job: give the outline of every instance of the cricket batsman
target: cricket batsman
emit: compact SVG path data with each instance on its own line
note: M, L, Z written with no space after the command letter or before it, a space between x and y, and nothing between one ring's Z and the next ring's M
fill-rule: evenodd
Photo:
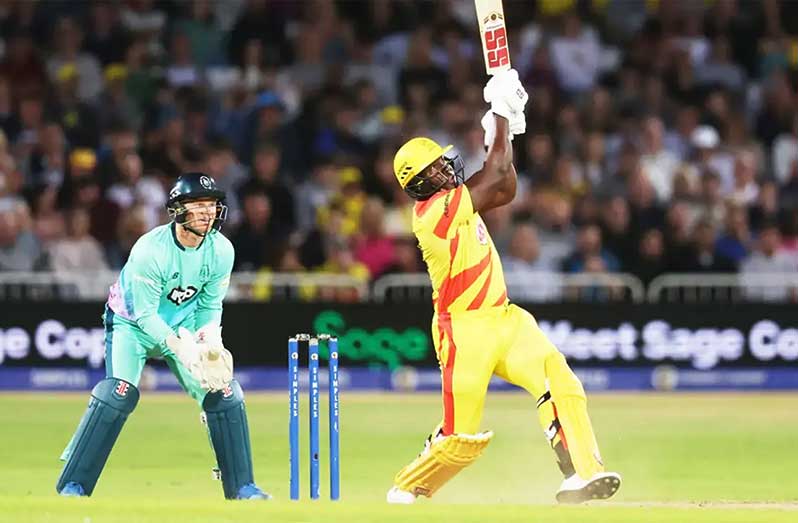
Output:
M234 257L233 245L219 230L226 217L225 195L210 176L200 173L188 173L180 176L171 190L166 207L172 222L155 228L137 241L115 284L111 287L104 315L106 353L105 357L106 377L93 388L86 413L61 457L65 464L55 488L62 496L90 496L128 416L134 411L140 396L138 387L144 365L149 358L164 359L184 390L200 404L216 458L225 497L229 499L269 499L269 495L258 488L254 481L247 419L242 388L234 379L232 355L222 345L221 331L222 301L228 288Z
M427 137L412 138L399 149L394 158L394 171L400 185L415 201L413 227L433 285L433 341L442 375L443 419L428 438L423 453L397 473L386 500L391 503L412 503L420 495L430 497L445 483L480 456L494 435L491 431L479 431L488 382L494 374L527 390L536 400L540 422L565 478L555 496L559 503L573 503L612 497L620 486L620 474L605 471L587 411L584 388L559 351L544 335L531 314L508 301L500 258L479 213L510 203L516 194L516 172L513 165L512 136L525 133L524 108L528 97L514 69L493 75L484 89L484 99L492 106L481 122L486 131L487 155L482 169L464 182L463 161Z

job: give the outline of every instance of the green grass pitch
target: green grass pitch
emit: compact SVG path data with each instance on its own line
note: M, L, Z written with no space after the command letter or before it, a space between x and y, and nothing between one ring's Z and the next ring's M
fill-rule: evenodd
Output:
M91 499L62 499L55 495L54 484L61 468L57 459L85 408L87 394L0 394L0 521L73 523L201 521L224 522L484 522L661 522L721 522L798 521L798 413L795 394L592 394L588 403L606 464L623 475L624 484L611 503L574 507L555 506L553 496L560 479L552 454L540 430L531 398L519 393L495 393L488 396L482 427L494 429L496 436L482 458L448 484L431 500L422 499L414 507L388 506L383 500L395 472L417 454L441 412L438 394L357 394L344 391L341 398L342 501L328 501L326 461L326 396L322 396L322 501L307 500L307 440L302 444L302 502L288 501L287 394L248 394L247 401L257 482L277 498L270 502L229 502L222 499L221 485L211 479L212 455L194 403L184 395L146 393L127 424ZM303 403L302 433L307 438L307 408Z

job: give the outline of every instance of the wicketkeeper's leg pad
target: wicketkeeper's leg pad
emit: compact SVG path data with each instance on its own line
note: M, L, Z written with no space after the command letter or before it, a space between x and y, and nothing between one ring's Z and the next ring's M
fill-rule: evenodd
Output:
M547 356L545 363L545 368L550 387L551 397L564 438L564 445L568 452L574 467L579 476L585 479L590 479L595 474L604 471L597 443L587 410L585 393L581 383L567 364L563 355L558 352Z
M88 406L74 435L61 456L61 460L66 462L55 488L59 493L68 482L76 482L80 484L87 495L91 495L104 466L128 416L135 408L139 399L139 390L127 381L115 378L106 378L98 383L92 391Z
M230 385L221 391L208 393L203 402L206 422L222 480L224 494L227 499L235 499L241 487L254 482L250 440L243 390L237 381L233 380Z
M423 452L411 463L398 472L394 479L394 484L400 489L418 495L430 497L447 482L463 469L475 461L482 453L489 443L493 436L492 430L476 434L454 434L447 436L439 436L432 438Z

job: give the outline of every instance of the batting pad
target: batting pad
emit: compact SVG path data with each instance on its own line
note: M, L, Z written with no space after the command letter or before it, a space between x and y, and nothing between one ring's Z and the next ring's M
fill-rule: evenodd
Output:
M556 408L556 414L564 434L564 445L570 455L573 466L577 474L584 479L589 479L595 474L604 471L597 443L587 410L585 393L581 383L567 364L563 355L558 352L547 357L545 364L546 373L549 383L552 400Z
M91 495L104 466L128 416L135 408L139 399L139 392L135 386L124 380L113 378L106 378L98 383L92 391L88 406L72 439L62 454L60 459L66 462L55 488L59 493L66 484L73 481L80 484L87 495Z
M395 485L402 490L425 496L430 497L441 487L464 468L476 460L482 453L489 443L493 436L493 431L487 431L477 434L456 434L434 439L428 447L411 463L398 472L394 480Z
M235 499L240 488L254 481L249 432L243 391L238 382L234 380L221 391L207 393L203 403L203 408L206 415L207 425L221 476L225 498Z

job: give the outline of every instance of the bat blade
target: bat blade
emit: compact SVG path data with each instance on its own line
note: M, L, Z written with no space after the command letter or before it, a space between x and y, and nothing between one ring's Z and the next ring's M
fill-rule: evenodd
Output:
M493 75L500 71L507 70L511 68L506 26L502 2L501 0L475 0L475 4L486 71L487 75Z

